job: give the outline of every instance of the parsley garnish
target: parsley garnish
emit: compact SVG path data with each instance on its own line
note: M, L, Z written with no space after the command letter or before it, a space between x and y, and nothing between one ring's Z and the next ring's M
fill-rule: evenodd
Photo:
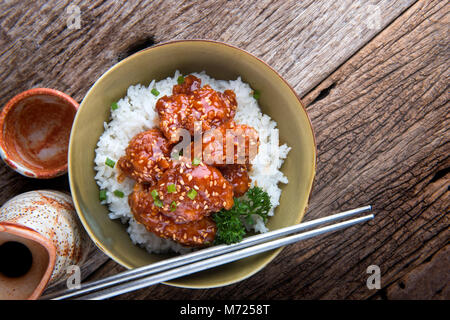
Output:
M268 214L271 207L270 199L267 193L258 187L253 187L247 191L244 197L234 199L234 206L229 210L223 210L213 215L213 218L216 223L217 229L215 240L215 244L230 244L241 241L246 233L246 229L243 220L248 224L253 224L254 222L252 216L255 215L259 215L266 222L268 218Z

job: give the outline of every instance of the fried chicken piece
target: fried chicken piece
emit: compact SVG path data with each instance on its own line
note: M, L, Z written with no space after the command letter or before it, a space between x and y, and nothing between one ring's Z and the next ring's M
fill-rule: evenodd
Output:
M201 80L196 77L192 75L187 75L189 76L184 77L184 82L173 87L172 92L173 95L180 94L186 94L188 95L201 88Z
M164 135L170 142L174 143L179 141L180 135L176 132L180 129L187 129L192 137L196 128L196 124L200 125L198 129L205 131L219 126L233 119L237 107L236 94L231 90L226 90L222 93L214 90L208 85L200 88L201 80L191 75L185 77L184 83L174 86L172 91L174 95L168 96L164 96L157 100L156 106L160 119L160 127Z
M237 108L236 94L231 90L225 90L224 93L218 92L213 89L208 85L206 85L200 89L193 92L192 108L184 126L185 129L189 130L190 134L194 135L195 126L197 121L201 123L201 128L203 132L217 127L233 119Z
M191 155L197 159L201 159L207 164L219 167L234 164L249 164L257 156L259 145L259 137L257 132L253 127L243 124L237 124L232 120L219 127L208 131L203 134L202 141L202 150L195 150L195 145L193 141L191 144Z
M188 117L191 111L192 98L185 94L178 94L170 96L164 96L159 99L156 104L156 109L158 112L160 120L159 126L164 135L171 143L175 143L179 141L180 137L178 134L178 129L183 129Z
M160 213L155 206L151 205L152 196L148 186L141 184L136 184L132 193L129 197L129 204L136 221L144 225L148 231L152 232L158 236L163 238L170 239L186 246L195 247L211 244L214 240L217 229L214 221L209 217L205 217L199 220L182 224L175 223L173 219Z
M151 187L151 192L150 203L160 212L164 215L171 218L177 223L183 223L200 220L204 217L219 211L224 208L228 210L234 205L233 194L233 187L223 176L219 170L211 166L201 163L195 165L181 157L181 161L174 161L173 166L165 171L158 183Z
M118 166L122 173L143 184L143 182L153 184L161 177L163 173L170 165L170 152L171 150L169 141L165 138L159 129L152 129L141 133L140 133L133 137L126 150L125 156L121 157L118 162Z
M247 166L245 165L233 164L235 165L227 165L220 168L220 170L225 179L229 181L233 187L234 196L239 197L243 196L248 190L250 188L251 180L248 173Z

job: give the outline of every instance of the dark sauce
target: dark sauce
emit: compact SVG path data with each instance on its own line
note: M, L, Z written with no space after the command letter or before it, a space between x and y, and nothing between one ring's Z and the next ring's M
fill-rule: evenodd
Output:
M11 278L15 278L20 277L26 274L31 268L33 259L31 251L24 244L17 242L13 241L9 241L4 243L0 245L0 273L7 277Z

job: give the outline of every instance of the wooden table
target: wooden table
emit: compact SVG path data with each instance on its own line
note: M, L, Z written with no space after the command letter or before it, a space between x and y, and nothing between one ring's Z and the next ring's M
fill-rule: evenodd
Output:
M450 299L449 252L450 125L449 110L449 2L442 0L419 1L411 0L278 1L274 0L196 1L15 1L0 2L0 104L4 105L15 94L33 87L49 87L59 89L80 101L97 78L118 61L142 48L174 39L202 38L223 41L247 50L273 66L295 89L304 102L314 127L318 150L318 165L314 188L305 221L367 204L374 204L375 221L325 237L319 237L285 248L280 255L263 270L246 280L226 287L206 290L193 290L158 285L120 296L120 299L444 299ZM67 176L47 181L23 178L1 162L0 169L1 204L17 194L34 189L68 189ZM86 280L98 279L125 270L95 248L81 273ZM369 265L379 265L381 272L381 290L370 290L366 285ZM79 29L75 18L78 11L80 19Z

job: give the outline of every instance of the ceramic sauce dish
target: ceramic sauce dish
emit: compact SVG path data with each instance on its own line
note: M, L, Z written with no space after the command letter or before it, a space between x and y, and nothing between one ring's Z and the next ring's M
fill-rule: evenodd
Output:
M35 178L52 178L67 173L67 156L69 139L73 121L79 104L68 95L53 89L45 88L35 88L23 92L15 96L5 105L0 114L0 156L12 169L25 176Z

